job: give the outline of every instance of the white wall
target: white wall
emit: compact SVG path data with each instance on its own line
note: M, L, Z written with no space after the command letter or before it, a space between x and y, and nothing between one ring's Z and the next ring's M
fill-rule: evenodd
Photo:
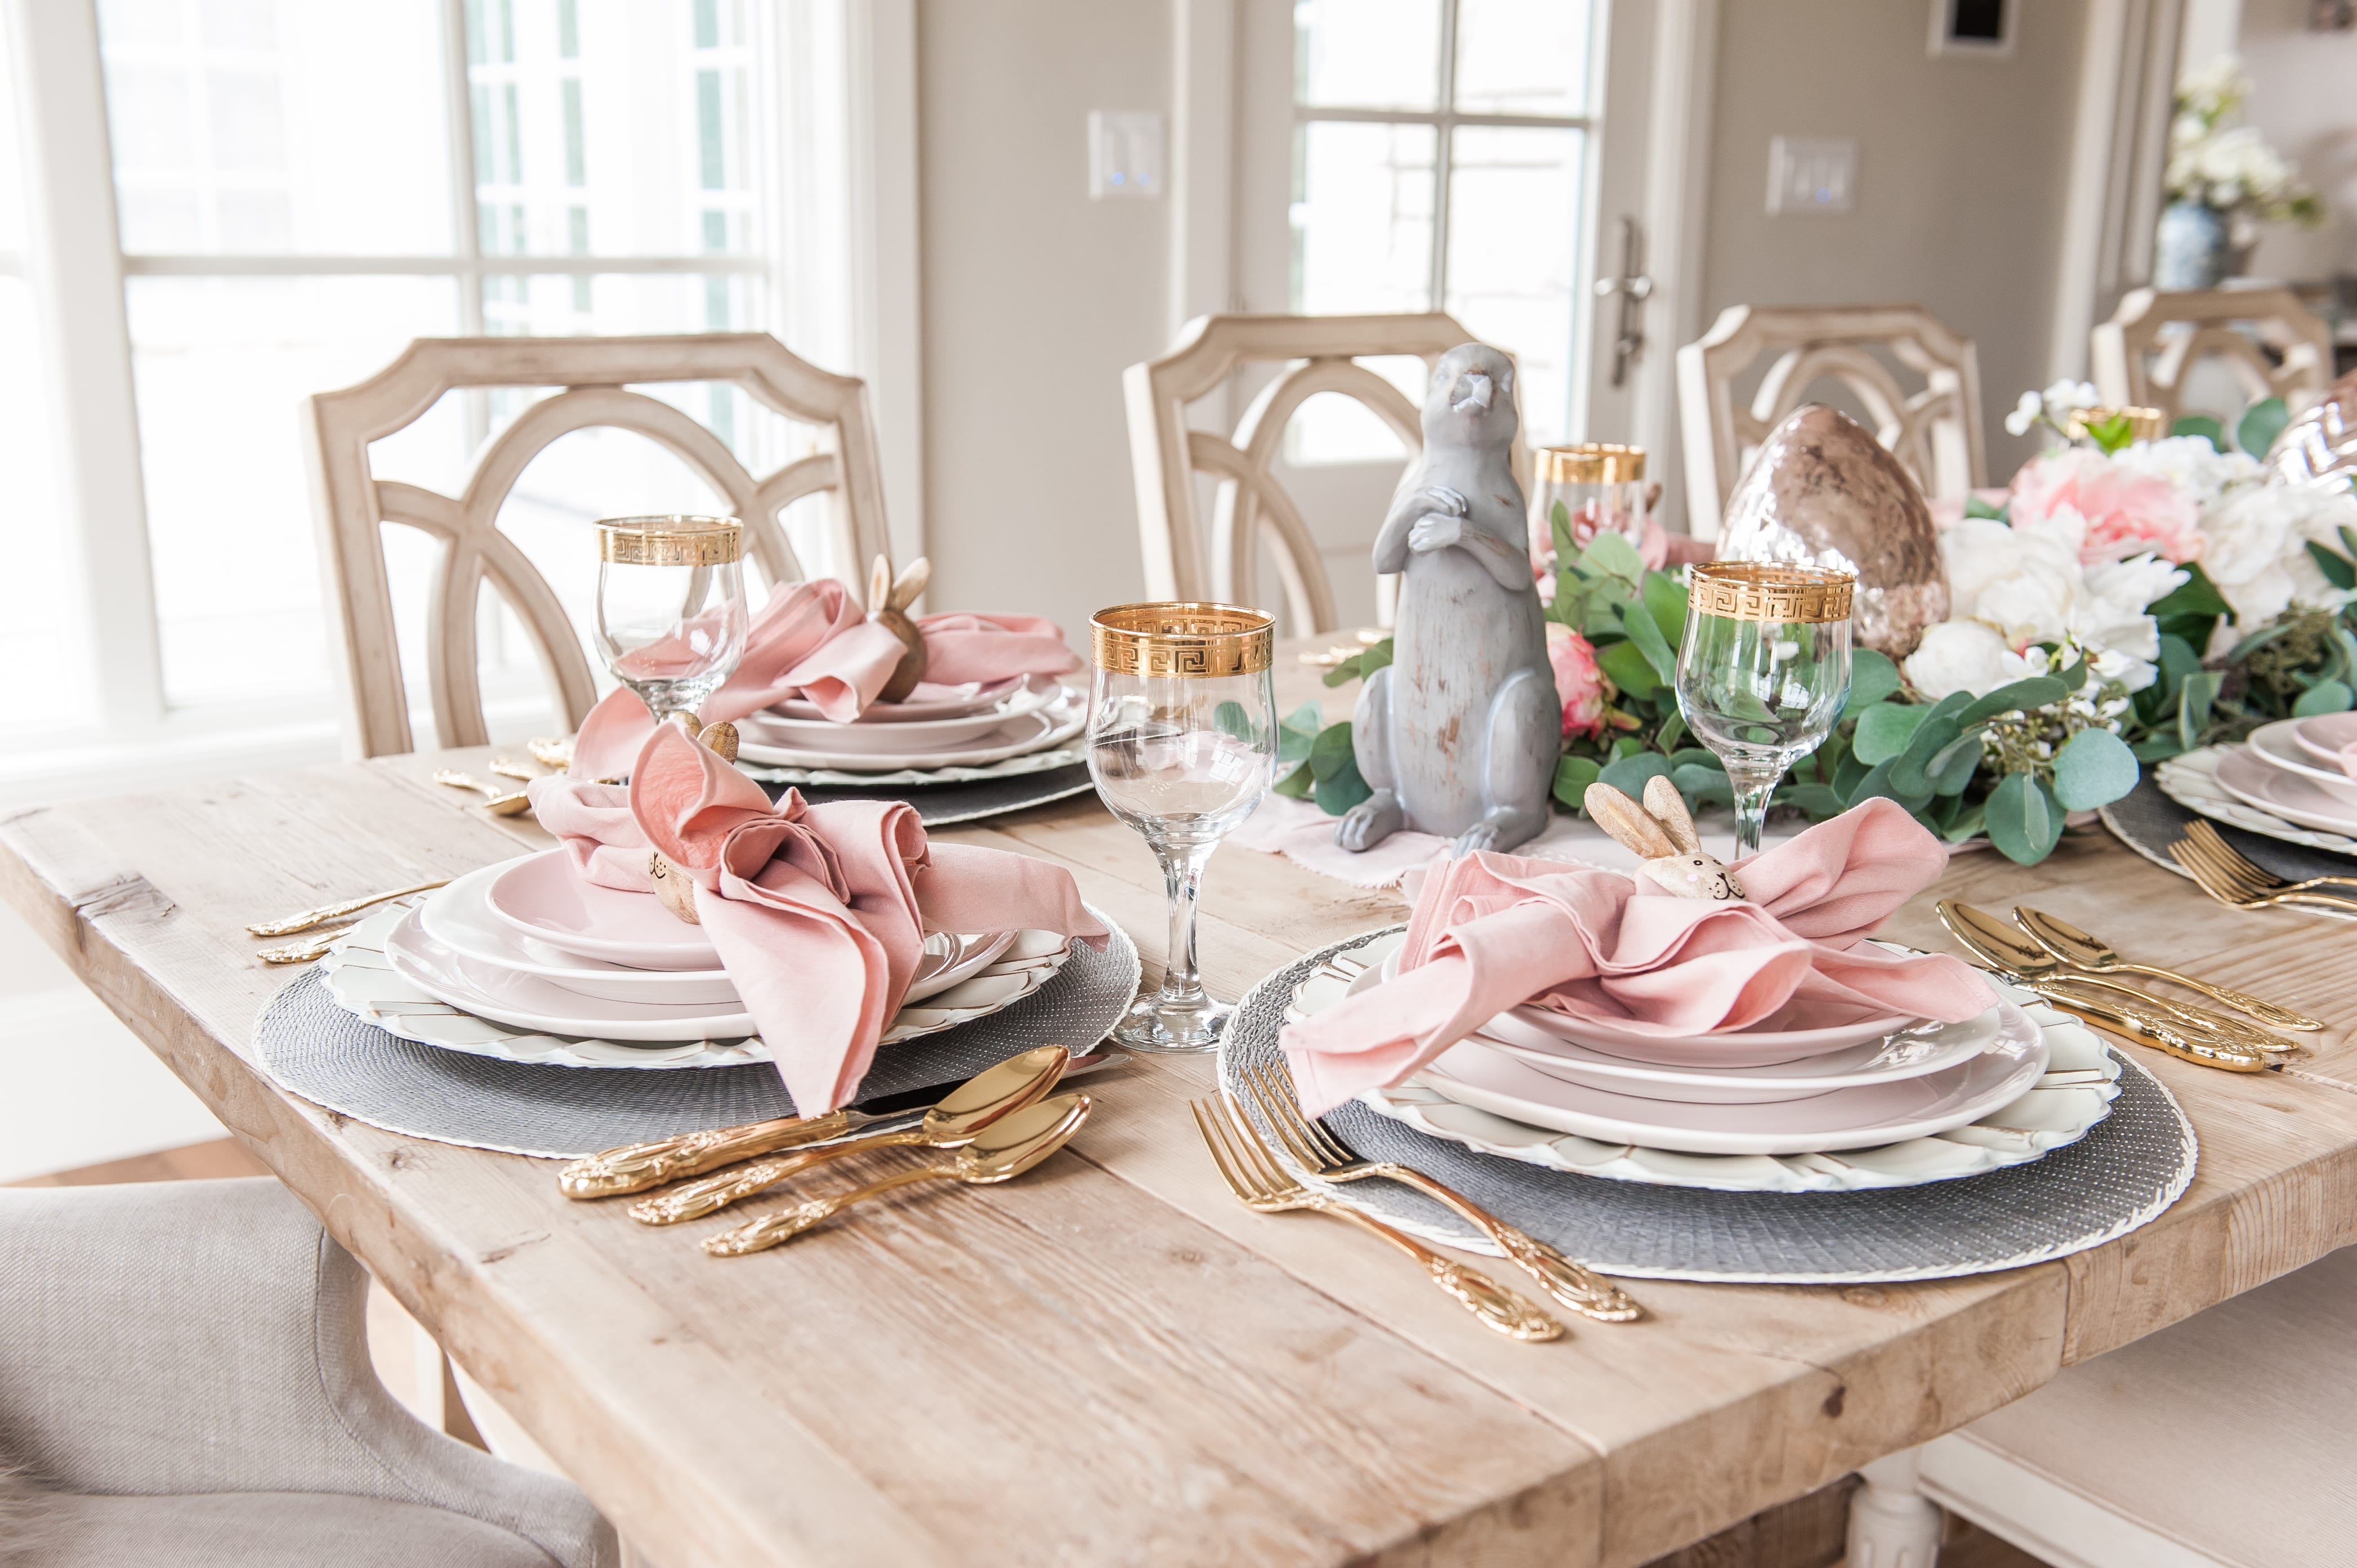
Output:
M2330 210L2325 224L2315 230L2269 225L2251 262L2255 274L2306 281L2357 271L2357 31L2321 33L2306 30L2307 0L2242 0L2237 46L2256 87L2245 116L2278 151L2296 161ZM2189 27L2189 56L2195 41Z
M1086 124L1091 108L1169 111L1171 22L1166 0L924 0L918 11L927 545L936 571L929 607L1048 613L1082 646L1092 611L1144 595L1120 379L1124 368L1167 348L1167 200L1088 200Z
M2002 483L2037 445L2006 436L2000 419L2022 389L2045 382L2087 0L2038 0L2021 5L2020 36L2010 58L1930 58L1925 0L1729 0L1721 6L1704 269L1705 326L1727 305L1920 304L1978 344L1992 483ZM1765 209L1770 138L1776 135L1854 137L1861 145L1853 213L1837 217L1770 217Z

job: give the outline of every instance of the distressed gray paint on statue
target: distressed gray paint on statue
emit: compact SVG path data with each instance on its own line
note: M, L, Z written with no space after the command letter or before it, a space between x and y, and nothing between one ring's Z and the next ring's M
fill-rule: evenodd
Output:
M1561 713L1546 653L1543 613L1530 564L1523 495L1510 467L1516 428L1512 361L1487 346L1467 343L1444 355L1432 374L1423 409L1424 453L1404 480L1374 545L1378 573L1404 572L1392 663L1367 679L1354 714L1353 741L1358 768L1374 792L1337 823L1335 842L1360 852L1405 829L1451 837L1458 853L1513 847L1534 837L1544 824L1561 733Z

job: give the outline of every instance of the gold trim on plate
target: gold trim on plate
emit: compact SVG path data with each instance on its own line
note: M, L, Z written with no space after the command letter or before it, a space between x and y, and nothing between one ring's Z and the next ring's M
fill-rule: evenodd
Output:
M1256 673L1269 669L1273 660L1273 618L1263 612L1240 607L1199 602L1162 602L1123 605L1099 611L1091 620L1092 660L1099 668L1112 673L1138 674L1152 678L1207 678Z
M1849 619L1857 579L1855 574L1832 569L1743 561L1715 561L1695 564L1690 571L1689 602L1695 612L1744 620L1793 624L1822 624Z
M1581 443L1536 448L1534 455L1537 478L1542 482L1609 484L1642 480L1646 473L1646 450L1643 446L1602 443Z
M674 514L608 519L597 521L600 559L605 564L662 566L708 566L737 563L741 556L742 527L737 519Z

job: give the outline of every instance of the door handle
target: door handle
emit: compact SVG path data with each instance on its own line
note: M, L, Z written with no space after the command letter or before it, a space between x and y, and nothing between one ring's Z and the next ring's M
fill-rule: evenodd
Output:
M1643 306L1653 291L1653 280L1643 272L1643 233L1636 219L1624 215L1620 220L1621 258L1619 275L1597 279L1593 288L1599 298L1618 297L1620 303L1610 383L1616 389L1624 385L1629 367L1644 349Z

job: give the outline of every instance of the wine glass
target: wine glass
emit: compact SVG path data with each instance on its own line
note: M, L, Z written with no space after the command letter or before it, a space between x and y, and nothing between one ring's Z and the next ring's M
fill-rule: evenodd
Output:
M667 515L618 518L598 521L600 560L596 602L595 641L610 672L640 696L657 719L694 711L734 671L745 649L748 616L740 563L742 528L737 519Z
M1684 724L1723 763L1734 789L1738 857L1759 853L1770 796L1790 765L1820 746L1841 713L1850 682L1851 611L1857 575L1830 568L1720 560L1691 568L1687 618L1677 661L1675 689Z
M1255 610L1210 604L1152 602L1101 610L1091 621L1094 669L1088 724L1089 765L1097 790L1113 813L1144 836L1163 867L1169 900L1169 939L1161 986L1136 1001L1112 1036L1140 1050L1209 1050L1232 1009L1214 1002L1200 986L1196 958L1196 903L1203 867L1217 843L1249 815L1274 782L1277 735L1272 682L1272 618Z

